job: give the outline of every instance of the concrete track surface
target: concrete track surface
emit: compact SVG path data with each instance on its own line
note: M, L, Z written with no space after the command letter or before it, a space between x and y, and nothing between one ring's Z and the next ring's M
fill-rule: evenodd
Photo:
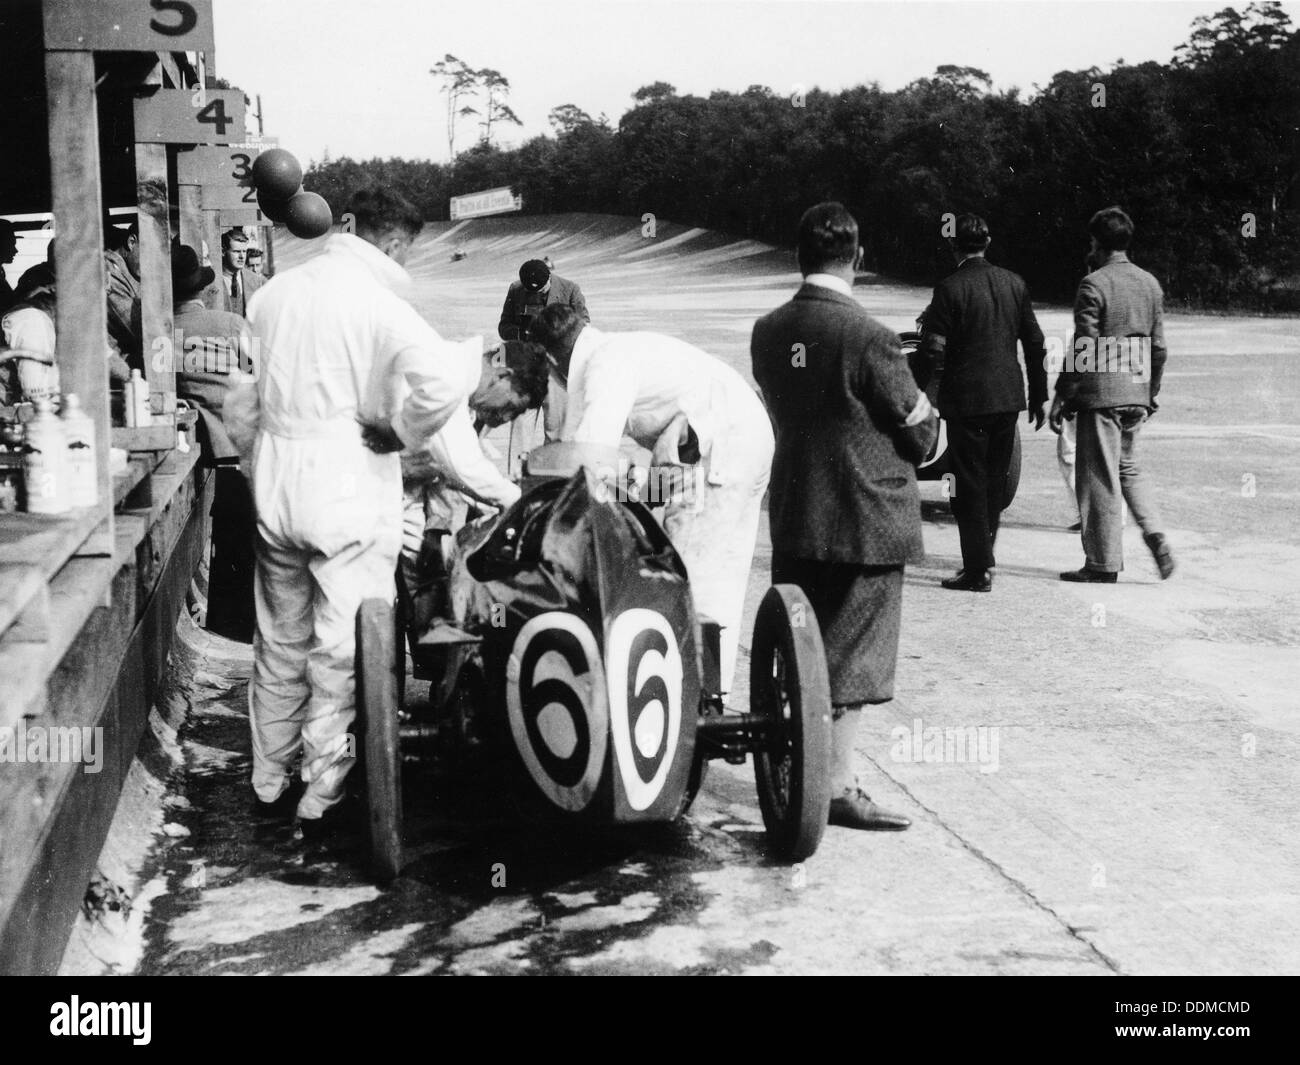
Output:
M1022 490L1006 516L992 595L949 594L937 582L958 567L957 531L937 498L926 504L927 561L908 570L897 699L866 721L857 747L866 789L915 823L905 834L865 834L830 828L817 855L793 869L766 859L751 770L715 764L694 809L681 823L650 831L553 835L498 809L491 783L409 771L406 873L386 889L367 879L352 841L307 857L289 847L287 829L254 827L248 813L247 650L182 623L172 705L161 708L101 868L132 904L82 920L64 970L163 973L878 973L1049 974L1290 973L1300 968L1300 709L1295 678L1300 675L1300 425L1300 329L1296 320L1169 315L1170 360L1160 413L1142 433L1141 456L1153 479L1180 570L1161 584L1134 528L1126 533L1127 569L1112 588L1060 584L1057 572L1083 562L1048 433L1025 431ZM445 336L494 331L506 287L524 258L550 254L559 273L579 281L600 327L674 332L746 370L752 320L788 297L798 281L790 253L660 221L653 240L633 218L496 218L431 226L412 254L413 300ZM867 277L856 295L893 329L908 329L929 293ZM764 528L750 584L750 613L769 580L770 548ZM980 730L965 762L933 740L946 729ZM1067 335L1068 308L1039 309L1047 333ZM281 269L313 252L316 243L280 247Z

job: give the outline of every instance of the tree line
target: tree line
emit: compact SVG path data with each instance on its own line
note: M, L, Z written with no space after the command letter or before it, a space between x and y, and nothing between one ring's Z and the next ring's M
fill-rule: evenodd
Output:
M970 210L987 218L994 237L989 258L1024 275L1038 299L1069 300L1083 270L1087 218L1100 207L1121 204L1139 227L1132 256L1161 280L1170 302L1192 307L1300 311L1300 36L1275 2L1199 17L1172 60L1058 73L1034 96L992 91L989 75L972 67L944 66L896 92L871 83L836 92L779 93L763 86L702 96L682 95L664 81L643 87L616 126L569 103L550 112L551 133L505 149L484 138L446 164L396 159L328 159L312 165L304 183L338 206L358 187L380 181L401 190L432 220L446 218L451 197L505 184L523 196L525 213L587 211L657 217L789 246L801 211L818 200L839 199L859 218L870 267L889 276L930 284L953 267L944 237L945 217Z

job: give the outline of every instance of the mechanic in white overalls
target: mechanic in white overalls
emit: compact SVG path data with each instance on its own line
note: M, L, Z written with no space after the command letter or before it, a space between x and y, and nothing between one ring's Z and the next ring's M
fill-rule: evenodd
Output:
M653 453L653 465L684 468L683 488L669 497L662 525L685 564L697 611L721 624L721 678L724 691L730 690L736 662L746 589L774 450L774 438L769 417L759 397L741 374L715 357L677 338L649 332L604 333L585 323L570 307L547 307L533 324L532 339L546 346L553 371L567 388L567 409L561 440L617 447L625 434Z
M225 404L226 425L250 474L257 511L256 634L250 700L254 790L265 814L279 813L291 798L290 776L301 753L304 789L295 809L305 836L323 831L323 816L343 798L344 779L355 759L350 731L355 715L355 630L358 607L367 598L391 599L402 534L402 479L397 450L427 443L466 401L483 361L499 349L496 341L447 342L397 292L411 282L402 265L424 221L412 204L382 188L357 194L347 208L355 220L355 234L335 233L321 254L271 279L250 301L249 316L259 346L260 374L255 384L232 391Z

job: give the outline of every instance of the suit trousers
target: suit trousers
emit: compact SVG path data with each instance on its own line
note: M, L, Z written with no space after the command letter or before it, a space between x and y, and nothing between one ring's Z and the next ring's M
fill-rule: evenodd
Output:
M947 418L950 468L956 480L950 505L958 525L964 570L973 575L995 566L993 549L1006 496L1006 486L1015 444L1017 411Z
M1076 495L1078 501L1087 568L1103 572L1117 572L1123 569L1123 503L1127 502L1135 520L1144 534L1160 532L1160 520L1151 497L1150 489L1135 460L1134 451L1140 428L1148 416L1148 409L1142 405L1081 410L1077 414Z

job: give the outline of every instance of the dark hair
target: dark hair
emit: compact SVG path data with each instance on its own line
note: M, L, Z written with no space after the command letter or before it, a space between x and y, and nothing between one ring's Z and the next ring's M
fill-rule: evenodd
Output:
M112 224L112 218L106 215L104 221L104 242L106 250L117 251L124 249L132 237L139 237L139 224L138 217L133 219L128 227L124 229Z
M523 341L506 341L504 345L505 366L511 373L514 390L526 399L528 409L535 409L541 406L548 394L549 382L549 367L545 349L541 344Z
M1109 251L1126 250L1131 243L1135 227L1130 217L1117 205L1100 210L1091 217L1088 227L1088 231L1102 249Z
M530 337L553 355L558 355L571 347L578 334L586 324L585 320L572 306L565 304L549 304L532 322L529 329Z
M366 237L382 238L395 231L400 230L413 238L422 231L424 220L418 209L409 201L399 194L385 187L373 187L359 190L350 198L344 212L353 215L356 235Z
M953 241L958 251L965 253L983 252L990 243L989 228L984 219L975 214L968 213L957 216Z
M805 275L818 272L830 265L853 265L859 244L858 223L842 204L835 202L824 202L807 209L799 221L797 252L800 270Z
M221 239L222 249L228 249L233 241L237 240L248 243L252 240L242 228L232 228L223 232Z

